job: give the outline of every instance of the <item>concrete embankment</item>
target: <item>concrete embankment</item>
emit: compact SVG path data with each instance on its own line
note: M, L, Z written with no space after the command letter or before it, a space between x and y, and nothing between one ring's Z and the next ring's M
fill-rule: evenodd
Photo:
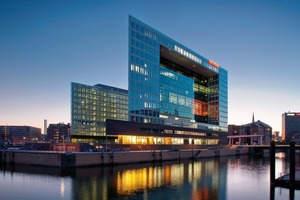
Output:
M212 157L234 156L235 155L249 154L249 147L233 146L225 146L223 147L216 147L204 149L181 150L173 151L163 151L159 150L153 151L139 151L117 152L64 152L42 151L5 150L1 152L1 159L2 163L11 164L46 166L61 167L78 167L98 165L103 165L124 164L129 163L152 162L159 162L175 160L194 159L198 159Z

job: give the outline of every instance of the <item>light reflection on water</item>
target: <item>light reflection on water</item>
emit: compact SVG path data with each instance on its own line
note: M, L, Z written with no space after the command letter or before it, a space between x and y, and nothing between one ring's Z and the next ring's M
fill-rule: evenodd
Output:
M247 156L242 156L238 157L232 157L205 159L193 161L155 163L122 165L110 167L94 167L71 169L63 169L42 167L22 166L16 166L12 167L4 166L0 166L0 189L1 199L7 199L11 200L20 199L27 200L31 199L92 200L101 199L105 200L116 199L193 199L211 200L218 199L222 200L249 199L270 199L270 180L269 176L270 170L268 157L262 157L258 158ZM277 154L276 159L276 176L286 173L288 168L285 157L281 154ZM277 188L274 190L275 199L289 199L289 189ZM295 199L300 199L300 192L295 190Z

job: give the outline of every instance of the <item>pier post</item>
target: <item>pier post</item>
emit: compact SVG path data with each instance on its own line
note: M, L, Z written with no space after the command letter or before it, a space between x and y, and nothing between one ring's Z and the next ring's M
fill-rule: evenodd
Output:
M10 164L14 164L14 151L12 149L10 152L10 162L9 160Z
M2 163L6 163L6 151L4 150L2 150Z
M290 200L294 200L295 198L295 188L289 188L289 198Z
M112 150L110 154L110 164L113 165L114 163L114 150Z
M104 162L104 150L101 154L101 163L103 166Z
M194 159L195 158L194 155L193 148L192 151L192 157L190 158Z
M295 141L292 141L290 144L290 186L294 187L295 183Z
M270 189L270 200L275 200L275 186L271 184Z
M155 157L154 150L151 150L153 161L154 163L155 161Z
M275 142L273 141L271 142L270 151L270 180L271 184L274 184L275 180Z

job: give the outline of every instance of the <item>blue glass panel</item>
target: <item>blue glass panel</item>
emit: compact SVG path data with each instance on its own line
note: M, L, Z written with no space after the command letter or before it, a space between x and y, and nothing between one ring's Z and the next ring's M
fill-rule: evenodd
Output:
M192 119L194 119L193 110L193 102L194 96L193 87L194 83L193 79L187 77L165 68L161 67L160 70L160 113L166 115L171 116L182 117Z
M228 79L226 70L222 68L219 68L219 98L219 126L225 128L227 128L228 124L228 88L227 81Z

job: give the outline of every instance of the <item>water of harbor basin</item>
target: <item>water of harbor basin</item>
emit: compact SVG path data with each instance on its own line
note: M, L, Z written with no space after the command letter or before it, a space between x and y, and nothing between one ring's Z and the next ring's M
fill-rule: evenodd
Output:
M162 199L185 200L189 199L194 200L198 199L205 200L254 200L252 199L263 200L273 199L280 200L286 200L290 199L290 195L294 195L294 199L300 199L300 191L292 191L282 188L275 188L273 193L270 187L270 160L268 156L258 157L250 156L228 157L204 159L193 161L177 161L158 163L130 164L125 165L88 167L69 169L52 168L48 167L18 166L6 166L0 165L0 199L7 200L25 200L40 199L45 200L49 199L62 200L91 200L136 199L155 200ZM276 153L276 178L281 175L287 173L289 168L287 159L283 153Z

